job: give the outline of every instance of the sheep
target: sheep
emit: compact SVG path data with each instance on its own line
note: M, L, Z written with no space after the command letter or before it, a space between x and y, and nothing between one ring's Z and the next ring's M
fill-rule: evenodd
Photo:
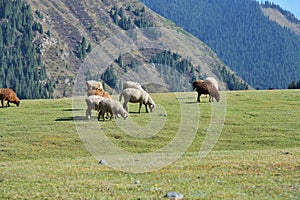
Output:
M205 81L203 80L195 80L192 85L193 85L193 90L195 90L198 83L203 83Z
M142 104L144 104L146 109L147 114L148 113L147 104L150 108L151 113L152 112L154 111L156 106L153 100L147 92L143 90L132 88L128 88L124 90L123 90L121 94L120 93L119 101L121 101L122 97L123 96L124 96L124 100L123 107L128 113L128 109L127 104L129 102L135 103L139 103L139 109L138 113L140 113L141 108Z
M86 83L88 90L90 90L103 89L103 86L101 82L98 82L94 80L88 80L90 81L86 81Z
M17 105L18 106L20 105L20 101L16 94L12 89L8 88L2 88L4 89L0 89L0 96L2 107L4 107L4 102L7 101L7 107L10 107L10 104L8 103L13 103Z
M111 97L108 92L104 91L104 89L92 89L94 90L89 90L87 94L87 96L96 95L101 96L105 98L111 98Z
M100 111L98 114L98 121L100 121L100 115L102 118L104 122L105 120L104 115L106 112L110 113L110 121L114 115L114 117L115 119L120 116L124 118L125 120L128 116L128 112L122 107L121 103L115 100L111 99L103 99L103 100L99 102L99 107Z
M89 97L85 99L87 105L86 114L86 119L88 119L89 120L91 116L91 111L94 110L98 111L99 112L100 110L99 105L100 101L104 100L104 97L103 97L96 95L93 95L89 96Z
M137 82L129 81L125 81L123 84L123 90L129 88L134 88L138 89L143 90L142 86L138 83Z
M220 96L218 90L214 87L216 86L206 84L205 82L199 82L196 86L196 90L198 93L197 102L201 103L200 102L200 96L203 94L208 94L209 96L209 102L213 102L213 98L214 98L218 101L217 102L220 100Z
M206 84L214 86L217 90L219 90L218 83L216 79L212 77L207 77L204 81Z
M215 98L217 101L218 103L220 99L220 95L218 89L213 85L209 87L209 101L212 102L213 102L213 98Z

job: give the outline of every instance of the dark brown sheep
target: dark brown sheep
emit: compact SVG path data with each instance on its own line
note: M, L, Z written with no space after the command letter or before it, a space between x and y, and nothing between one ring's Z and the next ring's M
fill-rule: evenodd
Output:
M214 86L210 86L208 85L204 82L198 82L195 87L197 92L198 92L197 102L200 102L200 96L203 94L208 94L209 96L209 102L213 102L213 98L214 98L218 101L217 102L220 100L220 96L218 91Z
M4 89L0 89L0 96L2 107L4 107L4 102L7 101L7 106L10 107L10 104L8 103L13 103L17 105L18 106L20 105L20 101L16 94L12 89L8 88L2 88Z
M193 83L193 90L195 90L198 83L204 83L204 80L195 80Z

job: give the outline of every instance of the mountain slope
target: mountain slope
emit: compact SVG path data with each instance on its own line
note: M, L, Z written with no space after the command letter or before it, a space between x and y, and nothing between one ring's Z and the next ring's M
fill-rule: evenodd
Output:
M300 37L290 30L279 25L264 15L261 10L261 6L258 2L250 0L201 1L193 0L182 1L178 0L169 1L164 0L141 0L149 7L163 16L171 20L209 45L227 65L247 82L255 88L263 89L272 88L286 88L291 81L300 79Z
M299 20L291 13L282 9L281 7L277 5L272 3L267 2L264 4L262 4L261 9L264 14L265 15L269 17L269 19L274 21L283 27L289 28L290 29L296 33L300 38L300 20Z
M137 69L141 69L145 73L151 73L154 77L153 82L167 85L168 91L172 91L169 84L161 74L158 66L154 69L150 70L153 65L157 66L162 63L150 63L152 57L169 50L174 57L179 53L180 59L176 64L181 65L184 61L188 67L182 74L190 81L196 78L203 78L207 76L215 76L216 72L222 71L222 75L217 78L226 82L224 86L231 89L247 89L248 85L222 62L212 50L203 43L177 26L148 9L143 4L136 0L119 1L107 0L77 0L73 1L65 0L25 0L31 5L32 9L35 13L34 19L43 25L44 33L34 39L41 48L42 60L47 68L48 75L56 84L55 92L54 96L70 96L72 93L73 86L78 76L78 72L86 63L93 65L102 64L96 69L92 69L83 73L90 73L87 78L95 78L99 79L105 77L103 75L108 69L112 69L113 79L111 79L114 84L122 78L126 73L130 74L129 79L135 77L139 82L146 79L141 77ZM103 45L116 36L120 37L127 36L131 30L139 30L148 28L150 27L157 27L164 28L168 31L157 30L156 36L164 34L158 38L160 47L154 51L149 49L141 48L128 53L113 50L113 48L108 48L108 50L114 58L108 63L98 63L102 61L92 61L92 56L99 57L99 46ZM81 50L83 40L85 44L90 44L92 48L92 52L82 57ZM186 46L185 49L195 49L195 52L192 53L195 59L191 59L188 50L181 51L177 48ZM124 62L121 64L117 62L121 55ZM192 44L197 44L198 50L191 46ZM148 41L146 32L142 37ZM139 65L134 71L132 65ZM175 39L182 36L180 41ZM160 49L166 45L167 49ZM174 43L168 42L174 39ZM186 45L184 40L189 41ZM193 64L189 67L189 62ZM83 49L85 54L87 50Z

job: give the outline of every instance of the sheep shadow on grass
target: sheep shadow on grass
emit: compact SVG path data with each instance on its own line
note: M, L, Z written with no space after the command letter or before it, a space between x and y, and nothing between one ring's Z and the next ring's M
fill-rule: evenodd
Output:
M140 113L137 111L131 111L127 113L132 114L138 114L147 113L146 111L142 112L142 110Z
M74 109L70 108L72 109L64 109L63 111L69 112L76 111L81 111L85 109Z
M77 116L73 117L68 117L58 118L54 120L57 121L72 121L76 120L77 121L82 120L86 120L86 117L82 116Z

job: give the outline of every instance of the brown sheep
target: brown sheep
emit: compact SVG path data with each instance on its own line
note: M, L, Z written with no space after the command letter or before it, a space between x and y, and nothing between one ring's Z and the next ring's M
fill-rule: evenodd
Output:
M195 80L193 83L193 90L195 90L198 83L204 83L204 80Z
M203 94L208 94L209 96L209 102L213 102L213 98L214 98L218 101L217 102L220 100L220 96L218 90L214 87L216 86L210 86L208 85L204 82L200 82L196 84L196 90L198 93L197 102L200 102L200 96Z
M104 91L104 89L98 89L94 90L89 90L87 94L87 96L95 95L100 96L106 98L111 98L111 97L108 92Z
M103 89L103 87L102 83L94 80L88 80L90 81L86 81L86 83L88 90Z
M2 88L4 89L0 89L0 96L2 107L4 107L4 102L7 101L7 106L10 107L10 102L16 104L18 106L20 105L20 101L16 94L12 89L8 88Z

